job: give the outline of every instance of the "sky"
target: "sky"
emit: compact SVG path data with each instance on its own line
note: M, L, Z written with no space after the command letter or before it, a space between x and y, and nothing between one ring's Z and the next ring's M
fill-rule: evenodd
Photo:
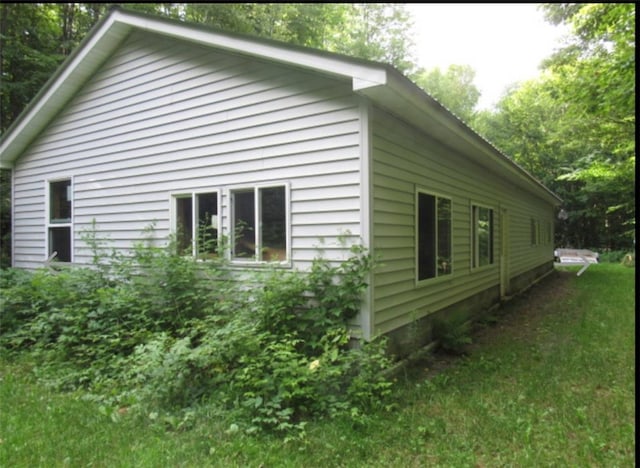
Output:
M537 4L406 4L415 25L415 55L418 65L426 69L438 67L444 72L451 64L470 65L476 72L474 83L481 92L478 109L491 108L499 99L506 88L514 83L534 78L540 74L539 67L540 62L551 55L555 49L561 46L561 38L568 31L563 27L555 26L545 21L542 11L537 10Z

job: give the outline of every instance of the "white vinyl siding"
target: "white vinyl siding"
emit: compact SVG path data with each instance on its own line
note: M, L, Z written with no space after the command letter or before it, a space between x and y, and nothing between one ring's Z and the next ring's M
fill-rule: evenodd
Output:
M79 239L80 232L90 226L93 219L111 247L127 249L142 238L144 229L153 224L157 239L167 239L173 228L170 214L171 194L205 192L214 187L219 191L221 234L230 235L229 188L288 183L290 203L290 258L292 267L308 268L321 247L327 258L343 259L347 250L337 240L344 233L355 242L361 237L360 147L361 143L360 101L351 90L352 82L333 79L142 33L133 33L20 158L15 170L15 266L35 268L43 264L45 247L44 180L50 179L52 166L60 176L74 176L74 211L75 263L88 263L92 255Z

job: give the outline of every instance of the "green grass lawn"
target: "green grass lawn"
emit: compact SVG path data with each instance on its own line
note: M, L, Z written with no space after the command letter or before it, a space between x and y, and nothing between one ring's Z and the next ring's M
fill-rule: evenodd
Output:
M478 329L466 356L447 361L447 365L434 372L437 360L424 361L398 378L394 411L372 414L358 425L347 419L318 422L308 427L305 441L285 441L267 436L251 437L233 430L233 422L203 408L184 429L168 429L156 419L111 414L78 394L58 394L37 384L29 368L34 365L0 360L0 467L71 466L122 467L215 466L368 467L563 466L635 467L635 270L610 263L591 266L581 277L574 276L578 268L560 270L499 310L496 323Z

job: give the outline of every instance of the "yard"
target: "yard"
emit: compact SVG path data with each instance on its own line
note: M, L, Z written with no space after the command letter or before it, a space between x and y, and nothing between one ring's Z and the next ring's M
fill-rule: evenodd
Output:
M270 436L249 436L236 429L233 422L205 409L198 409L188 423L178 427L151 414L142 419L108 411L78 394L59 394L38 385L31 371L35 363L0 360L0 466L12 467L57 466L195 466L310 467L527 466L635 466L635 269L613 264L598 264L577 278L578 267L558 270L498 311L473 333L473 341L463 356L435 356L412 367L397 379L393 408L358 419L356 425L348 417L309 424L305 440L284 440Z

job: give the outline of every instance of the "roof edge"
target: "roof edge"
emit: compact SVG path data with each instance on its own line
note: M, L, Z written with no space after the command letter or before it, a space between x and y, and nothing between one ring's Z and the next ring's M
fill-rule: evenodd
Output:
M74 87L67 92L59 92L67 79L82 66L88 52L94 48L98 43L106 38L114 23L113 14L122 11L118 9L111 14L106 16L95 25L80 43L60 65L0 138L0 167L9 168L13 167L15 160L72 96L72 91L77 91L81 86ZM25 136L25 130L29 127L34 127L34 131ZM120 35L124 37L128 31L121 30ZM114 42L114 49L118 45Z
M389 73L388 88L403 101L397 103L397 110L405 110L411 106L419 112L428 114L451 131L459 138L464 140L505 169L533 188L537 188L539 193L549 201L557 205L564 201L548 188L534 176L450 111L443 105L394 68L392 73Z

